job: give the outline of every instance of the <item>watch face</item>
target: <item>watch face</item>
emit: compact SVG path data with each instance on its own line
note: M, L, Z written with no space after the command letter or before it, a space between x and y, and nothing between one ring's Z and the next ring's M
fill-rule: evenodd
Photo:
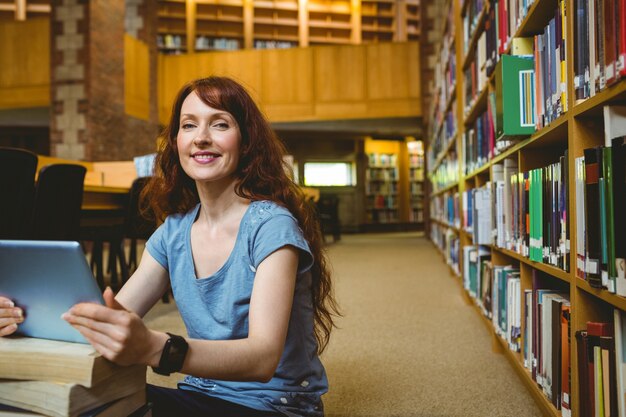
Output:
M186 341L183 337L175 335L170 335L169 344L169 350L167 356L167 366L170 372L177 372L181 370L188 350L188 345Z

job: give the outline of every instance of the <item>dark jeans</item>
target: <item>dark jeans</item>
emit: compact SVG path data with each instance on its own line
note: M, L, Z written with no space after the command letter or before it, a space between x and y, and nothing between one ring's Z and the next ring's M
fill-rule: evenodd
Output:
M211 417L284 417L284 415L279 413L267 411L260 411L210 396L197 392L178 389L160 387L148 384L146 389L148 402L152 404L152 417Z

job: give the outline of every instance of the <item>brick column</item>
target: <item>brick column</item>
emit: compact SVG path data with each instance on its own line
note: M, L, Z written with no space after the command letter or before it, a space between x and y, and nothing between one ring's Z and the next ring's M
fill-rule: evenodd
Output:
M125 19L126 5L125 0L51 0L51 155L64 158L93 161L104 160L127 160L137 155L153 152L158 131L156 92L156 35L152 36L156 26L156 15L153 22L140 13L152 15L151 7L142 5L152 0L134 0L130 6L134 14ZM150 46L151 110L149 120L140 120L126 115L124 92L124 37L126 20L129 22L129 30L143 36Z

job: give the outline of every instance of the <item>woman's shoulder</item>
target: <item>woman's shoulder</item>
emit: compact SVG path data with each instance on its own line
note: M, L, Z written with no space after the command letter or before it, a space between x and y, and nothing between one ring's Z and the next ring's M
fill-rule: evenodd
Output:
M258 200L250 203L250 214L260 215L262 217L269 217L282 214L287 215L293 217L293 216L287 208L273 201L267 200Z
M177 230L180 226L196 216L199 204L190 209L189 211L182 213L175 213L169 214L166 218L164 222L164 226Z
M288 209L275 202L267 200L260 200L251 202L248 212L248 219L250 227L254 228L260 226L269 220L278 216L287 216L295 220L295 218Z

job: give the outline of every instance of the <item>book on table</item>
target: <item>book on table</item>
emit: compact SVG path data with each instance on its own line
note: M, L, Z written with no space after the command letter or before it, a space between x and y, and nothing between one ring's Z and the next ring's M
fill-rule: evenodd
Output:
M122 416L133 417L151 417L151 406L146 403L146 394L144 390L110 402L78 414L78 417L118 417ZM0 417L15 417L38 416L46 416L51 413L45 414L16 407L0 405Z
M137 408L135 403L142 394L145 402L146 367L142 365L124 366L116 365L103 357L89 345L22 337L0 338L0 404L50 416L77 416L122 399L135 398L134 402L129 400L119 404L114 408L124 407L130 413ZM92 413L91 415L112 415L101 410L102 414Z

